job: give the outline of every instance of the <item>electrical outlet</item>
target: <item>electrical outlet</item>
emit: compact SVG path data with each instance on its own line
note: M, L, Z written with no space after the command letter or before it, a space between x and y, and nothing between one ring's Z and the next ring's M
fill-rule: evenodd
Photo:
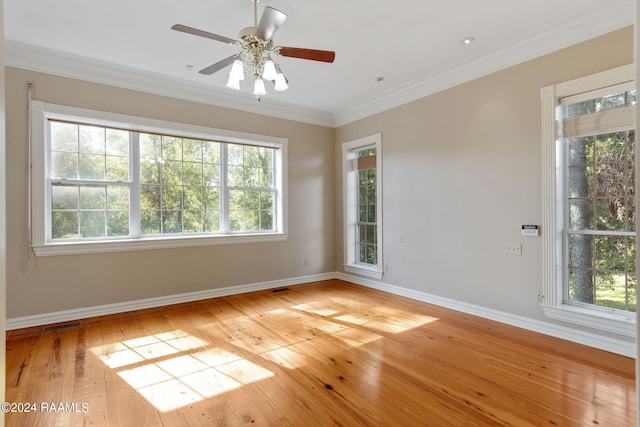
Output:
M537 301L540 303L542 303L544 298L543 292L540 290L538 290L537 295Z
M505 253L507 254L514 255L518 255L518 256L522 255L522 245L518 243L505 243L504 248Z
M307 266L308 264L308 262L306 258L305 257L301 257L299 261L299 265L302 266Z

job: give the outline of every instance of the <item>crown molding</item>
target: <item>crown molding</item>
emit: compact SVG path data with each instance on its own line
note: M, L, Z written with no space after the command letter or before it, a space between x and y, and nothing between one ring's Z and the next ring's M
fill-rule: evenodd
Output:
M257 114L329 127L333 126L333 117L331 113L325 112L266 98L259 103L250 95L234 93L207 85L99 60L55 50L43 48L9 39L5 39L5 65L18 68L127 89L138 91Z
M334 127L341 126L416 100L547 54L605 34L633 24L633 3L628 1L604 2L601 6L574 17L569 21L555 23L532 33L525 34L517 40L511 40L498 46L493 49L446 66L408 82L391 88L371 98L363 100L334 113Z
M633 24L633 2L625 1L605 2L600 6L573 17L570 21L552 23L545 28L522 36L517 40L510 40L490 50L448 65L418 78L393 87L373 97L365 99L334 112L323 111L266 98L259 103L250 95L244 96L207 85L199 83L54 50L43 48L9 39L5 39L5 65L19 68L180 99L257 114L329 127L338 127L416 100L558 50Z

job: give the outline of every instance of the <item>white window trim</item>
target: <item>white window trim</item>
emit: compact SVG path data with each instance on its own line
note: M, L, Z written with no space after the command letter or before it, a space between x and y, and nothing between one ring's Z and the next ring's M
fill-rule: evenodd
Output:
M542 150L543 175L542 190L543 196L542 242L543 252L542 260L543 276L541 305L546 316L553 319L626 336L636 336L636 313L619 311L600 307L568 304L564 303L563 292L563 250L562 239L564 192L562 187L563 165L558 153L557 144L562 143L559 139L556 113L561 98L615 85L634 81L634 64L632 64L562 83L541 88L542 124Z
M32 207L31 236L32 247L36 256L45 256L172 248L247 243L271 242L287 240L288 236L287 208L288 204L287 165L287 154L288 140L284 138L246 133L181 123L46 103L42 101L31 101L31 114L32 174L31 203ZM222 142L258 145L278 148L279 155L275 156L276 176L274 177L278 190L276 194L276 232L203 235L171 235L151 236L135 239L114 239L94 241L47 242L47 223L48 211L46 203L47 167L47 145L45 141L48 118L94 124L107 127L125 127L133 131L143 131L174 135L179 134L184 137L213 140Z
M344 267L345 272L379 280L383 277L383 236L382 181L382 141L381 132L349 142L342 143L343 173L343 206L344 240L343 244L344 250ZM352 153L356 150L367 146L376 147L376 206L377 238L378 246L376 266L357 263L354 243L357 214L357 205L354 205L354 198L350 197L353 193L357 176L352 167Z

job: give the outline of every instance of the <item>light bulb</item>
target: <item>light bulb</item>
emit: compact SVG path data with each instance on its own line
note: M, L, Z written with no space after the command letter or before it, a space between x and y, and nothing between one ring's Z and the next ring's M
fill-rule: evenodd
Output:
M274 89L277 91L284 91L288 89L288 86L285 78L282 72L278 72L276 75L275 80L275 85Z
M236 59L233 63L232 68L229 74L229 76L234 78L234 79L239 81L244 79L244 66L242 61L238 59Z
M268 59L264 64L264 68L262 76L263 79L270 81L272 81L276 79L276 69L275 65L272 60Z
M238 79L230 73L226 86L226 87L230 89L239 90L240 88L240 84L239 86L240 80Z
M266 94L266 88L265 90L264 80L260 78L256 78L255 82L253 95L257 97L262 96Z

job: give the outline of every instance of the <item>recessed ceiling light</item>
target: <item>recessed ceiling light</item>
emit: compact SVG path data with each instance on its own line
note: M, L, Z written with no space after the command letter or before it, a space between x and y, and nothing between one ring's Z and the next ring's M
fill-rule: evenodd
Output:
M386 79L384 77L380 76L379 76L374 79L376 83L377 82L382 82Z
M189 71L193 69L193 65L189 64L188 63L185 67L185 70Z
M475 40L475 38L473 37L464 37L466 38L462 39L461 43L465 45L468 45L474 42Z

